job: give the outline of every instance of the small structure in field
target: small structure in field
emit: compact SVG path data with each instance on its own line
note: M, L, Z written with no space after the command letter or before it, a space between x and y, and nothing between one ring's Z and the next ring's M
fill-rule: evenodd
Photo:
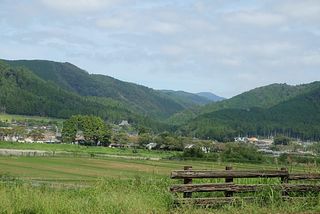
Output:
M130 125L128 121L126 120L122 120L122 122L118 125L121 126L129 126Z
M145 145L146 149L151 150L156 148L157 147L157 143L150 143L146 145L146 147Z

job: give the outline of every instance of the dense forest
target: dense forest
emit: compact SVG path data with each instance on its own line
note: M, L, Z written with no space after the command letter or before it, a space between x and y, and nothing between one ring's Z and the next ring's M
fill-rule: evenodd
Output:
M82 114L85 115L96 115L111 123L118 122L122 120L127 120L131 123L150 127L156 130L164 130L168 129L168 126L151 118L138 113L128 106L121 102L110 98L89 96L80 96L79 94L63 89L52 82L43 80L29 70L22 67L12 67L4 63L0 62L0 109L2 113L45 116L49 117L68 118L74 115Z
M203 106L196 106L177 113L172 116L167 121L173 124L181 125L192 119L196 118L197 116L225 109L246 109L255 107L262 108L269 108L276 105L280 103L291 99L301 94L304 94L320 86L320 82L315 82L313 83L294 86L283 84L274 84L262 87L257 88L228 99L218 102L213 103Z
M78 95L80 96L105 98L120 103L135 112L147 116L160 120L168 118L173 114L193 106L200 104L207 104L211 102L210 100L199 95L187 93L168 93L151 89L140 85L121 81L111 77L103 75L91 74L69 63L63 63L41 60L20 60L10 61L6 60L5 63L9 64L14 67L24 67L28 69L45 81L50 82L63 89Z
M253 103L251 108L245 104L219 110L214 110L209 113L204 113L185 123L180 129L182 133L196 136L201 138L210 139L216 139L222 141L230 141L236 136L262 136L267 137L274 136L278 134L282 134L289 137L307 140L320 140L320 82L315 82L311 84L298 86L296 90L291 88L292 86L283 85L282 91L270 91L271 95L282 95L289 87L291 94L287 93L282 102L278 102L279 99L275 98L272 106L266 103L257 108ZM216 108L222 103L217 103L217 106L212 105ZM293 96L293 91L296 96ZM288 97L292 97L290 100ZM269 87L274 88L274 86ZM204 107L208 108L209 106Z

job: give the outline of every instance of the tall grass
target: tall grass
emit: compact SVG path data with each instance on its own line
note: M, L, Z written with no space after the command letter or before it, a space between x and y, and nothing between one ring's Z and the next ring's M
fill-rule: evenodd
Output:
M158 179L142 180L139 176L134 179L127 180L105 179L100 179L93 187L68 189L56 188L52 188L47 185L43 185L38 187L34 187L29 183L5 183L0 185L0 213L89 213L164 213L168 212L172 201L171 197L166 188L168 185L168 180L164 179Z
M249 202L244 201L239 204L234 204L215 207L196 207L191 205L179 206L174 206L174 196L168 191L168 187L173 183L169 178L144 178L137 175L135 178L123 180L108 178L102 178L93 185L89 187L75 187L66 189L57 187L53 188L49 185L34 186L30 183L21 181L5 176L0 184L0 214L7 214L15 213L28 214L35 214L76 213L153 213L301 213L320 213L320 198L316 195L311 195L302 200L286 201L280 200L281 193L269 189L255 194L256 200Z

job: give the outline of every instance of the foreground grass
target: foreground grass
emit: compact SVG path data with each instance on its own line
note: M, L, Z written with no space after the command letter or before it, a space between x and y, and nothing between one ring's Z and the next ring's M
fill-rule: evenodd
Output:
M91 158L45 157L0 157L0 214L19 213L116 213L246 213L320 213L320 201L318 195L311 195L304 200L285 202L279 199L280 193L269 190L256 195L257 200L251 203L244 202L237 205L229 205L211 208L199 208L188 205L181 207L173 206L174 196L168 190L171 185L182 181L169 179L170 170L182 169L184 165L191 165L196 169L223 169L228 163L201 161L177 161L163 160L159 161L143 160L132 160L109 158L103 159ZM282 167L268 164L247 164L233 163L234 169L273 169ZM271 184L279 183L279 179L236 179L235 183L267 183ZM318 166L295 166L290 170L317 172ZM223 179L212 179L210 180L201 180L201 182L224 182ZM213 193L201 193L193 195L202 197L211 195Z
M320 202L319 197L307 198L302 201L299 200L295 201L285 202L278 200L276 194L270 195L266 194L258 196L256 201L251 203L244 202L237 205L227 205L218 207L208 208L195 207L188 205L181 207L174 206L173 201L173 196L169 193L167 188L171 184L170 180L165 178L161 179L156 178L144 179L137 177L134 179L122 180L107 178L101 179L91 186L87 187L67 189L61 188L53 188L46 185L35 187L30 184L17 181L9 183L4 183L0 184L0 214L19 213L49 214L58 213L138 213L222 213L320 213Z
M0 185L0 213L165 213L170 206L171 201L171 197L166 189L167 185L167 180L163 179L155 179L147 181L142 181L138 178L131 180L101 179L91 187L87 188L62 189L58 188L51 188L44 185L38 187L34 187L29 184L4 184Z

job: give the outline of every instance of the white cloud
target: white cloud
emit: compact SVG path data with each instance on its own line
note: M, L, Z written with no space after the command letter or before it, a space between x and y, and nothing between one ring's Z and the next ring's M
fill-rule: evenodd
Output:
M289 17L298 19L300 21L320 21L320 1L318 0L302 0L304 1L298 0L293 0L287 1L289 0L280 2L280 6L274 9L285 15Z
M182 47L175 45L165 45L167 46L163 46L161 49L161 50L164 54L173 56L177 56L181 55L184 51Z
M121 0L40 0L43 4L50 8L61 11L68 12L89 12L93 11L102 10L108 6L112 6L121 2L123 1Z
M320 52L316 53L310 53L306 55L302 56L301 61L307 66L309 65L320 66Z
M254 87L275 82L301 83L320 79L319 67L320 63L320 30L320 0L271 0L265 1L247 0L243 1L205 0L84 0L1 0L0 15L0 51L3 58L40 58L74 62L90 72L107 74L117 78L147 84L151 87L195 91L211 90L229 97Z
M277 25L282 24L286 21L285 17L279 14L272 13L268 12L252 11L242 11L238 12L230 13L226 14L226 19L228 22L235 23L246 24L260 26L265 27Z
M97 20L97 26L104 28L121 28L127 26L128 22L121 18L104 18L106 19L101 19Z
M164 22L160 21L155 21L150 24L149 29L152 31L163 34L174 34L180 32L182 29L183 28L179 25L175 23Z

